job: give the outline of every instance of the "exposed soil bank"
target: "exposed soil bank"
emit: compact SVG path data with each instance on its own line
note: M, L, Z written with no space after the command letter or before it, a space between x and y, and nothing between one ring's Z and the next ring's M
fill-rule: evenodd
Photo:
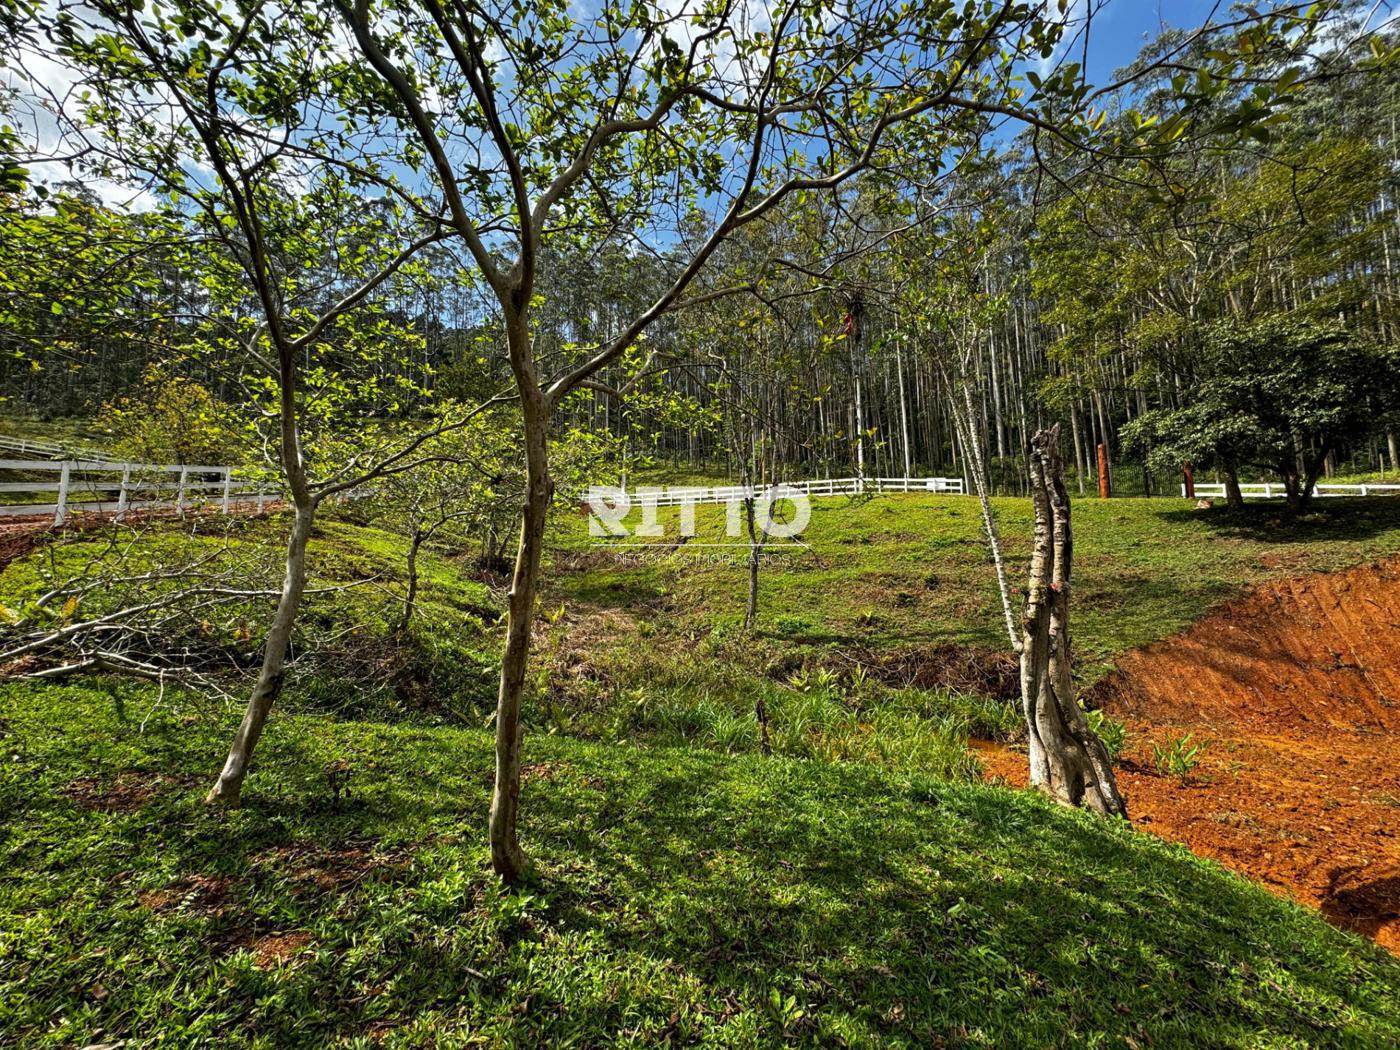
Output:
M1400 953L1400 612L1400 559L1344 572L1271 582L1215 610L1185 632L1119 659L1116 672L1094 688L1088 698L1127 724L1130 737L1119 778L1135 824L1319 908L1331 919ZM1209 745L1186 780L1156 771L1152 747L1188 733ZM1026 782L1025 756L984 744L978 748L988 773L1020 786Z

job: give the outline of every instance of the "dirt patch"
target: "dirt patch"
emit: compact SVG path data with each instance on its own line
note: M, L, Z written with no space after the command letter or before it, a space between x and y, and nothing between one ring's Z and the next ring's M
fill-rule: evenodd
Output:
M70 507L70 513L64 525L55 527L53 513L30 515L7 515L0 517L0 572L12 562L26 556L37 547L71 533L92 531L109 526L116 519L116 513L83 511L80 506ZM155 509L129 510L122 518L122 524L134 528L144 522L180 517L173 508ZM241 516L256 516L286 509L287 504L269 499L260 511L255 502L235 502L231 504L231 512ZM186 519L222 516L221 509L200 508L186 511Z
M1116 672L1092 690L1089 699L1126 724L1130 738L1118 777L1136 825L1320 909L1328 918L1400 954L1400 638L1400 559L1344 572L1276 581L1256 588L1248 597L1219 607L1185 632L1119 659ZM1159 773L1152 749L1188 734L1209 744L1185 778ZM1025 754L987 743L977 748L988 775L1022 787L1027 781Z
M308 932L291 932L289 933L272 933L254 938L247 946L254 954L255 965L262 969L272 969L285 963L297 956L310 944L312 937Z
M10 563L26 556L33 550L54 538L63 535L64 530L53 526L53 513L43 515L17 515L0 518L0 571L4 570Z
M192 778L132 770L118 773L114 778L82 777L73 781L63 789L64 795L83 809L113 813L131 813L147 804L163 789L170 785L188 786Z
M1280 580L1258 587L1248 597L1216 609L1186 632L1119 659L1117 672L1094 688L1090 698L1114 709L1142 718L1236 725L1243 724L1317 731L1366 731L1388 735L1400 730L1400 559L1348 571Z
M282 870L293 885L293 892L302 895L344 891L362 882L386 879L401 871L409 862L409 856L405 851L379 849L375 839L348 841L334 848L314 843L301 843L281 847L259 854L254 861L260 870Z
M1005 651L972 648L950 644L885 653L863 650L847 651L845 659L864 668L866 674L887 685L898 688L910 687L972 692L1002 700L1019 698L1019 664L1015 655Z
M138 896L138 902L147 909L162 914L179 912L200 917L216 917L225 914L233 895L231 878L221 876L209 876L197 874L183 877L175 883L162 889L144 892Z

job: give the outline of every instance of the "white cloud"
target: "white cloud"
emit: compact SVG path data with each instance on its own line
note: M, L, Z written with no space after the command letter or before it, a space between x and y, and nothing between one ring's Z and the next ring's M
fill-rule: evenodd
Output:
M1070 0L1063 15L1058 16L1053 20L1066 27L1065 32L1049 56L1038 59L1036 64L1038 73L1043 78L1058 65L1068 48L1076 38L1076 29L1085 19L1088 0Z

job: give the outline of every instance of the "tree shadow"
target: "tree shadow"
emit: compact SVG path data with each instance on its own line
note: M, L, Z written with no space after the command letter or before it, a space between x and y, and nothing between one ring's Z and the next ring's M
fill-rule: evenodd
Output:
M1372 938L1383 928L1400 920L1400 875L1390 875L1359 883L1350 883L1343 888L1341 884L1347 877L1363 870L1359 867L1342 867L1330 872L1328 887L1324 894L1321 906L1323 913L1332 921L1342 927Z
M1243 510L1234 510L1218 505L1206 510L1197 510L1190 506L1157 512L1158 517L1173 524L1203 526L1221 537L1263 543L1306 543L1330 540L1365 540L1400 527L1400 499L1393 497L1328 497L1315 499L1303 512L1295 512L1278 502L1247 502Z

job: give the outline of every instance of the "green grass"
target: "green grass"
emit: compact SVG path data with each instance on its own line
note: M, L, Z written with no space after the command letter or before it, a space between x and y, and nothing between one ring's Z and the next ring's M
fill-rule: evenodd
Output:
M22 417L0 413L0 436L44 441L82 450L103 448L111 440L110 435L98 428L92 419L70 417L48 420Z
M131 1039L129 1046L734 1046L1392 1046L1400 1039L1400 962L1304 910L1129 827L1059 810L1029 794L884 774L872 767L529 738L521 835L536 864L531 881L516 895L495 888L483 845L492 751L484 731L285 716L272 722L240 812L220 816L201 806L234 714L171 689L156 709L147 686L37 687L0 685L0 1044L52 1048ZM260 969L255 951L271 935L296 935L294 956ZM341 759L353 770L350 799L333 802L322 771Z
M1333 570L1400 552L1400 499L1323 500L1301 520L1278 506L1251 506L1238 515L1219 507L1199 512L1180 499L1076 500L1073 616L1079 669L1087 681L1105 672L1114 656L1185 628L1215 604L1239 594L1252 582L1302 572ZM886 495L860 502L842 498L813 500L812 520L802 538L808 548L775 552L766 560L761 583L760 626L764 634L807 655L838 647L889 650L951 643L978 648L1005 648L1004 629L975 501L968 497ZM642 564L602 571L596 562L553 575L558 593L589 606L653 610L659 631L694 632L741 621L746 572L737 558L725 564L712 548L684 547L673 553L644 553ZM1012 584L1018 591L1030 554L1031 517L1029 500L994 500L1005 539ZM724 509L698 508L699 542L723 542ZM674 541L676 512L664 508L659 515ZM566 542L580 548L591 542L575 525Z
M865 501L816 500L804 547L771 553L762 574L759 633L751 638L740 630L746 577L741 558L713 547L616 553L597 549L574 513L555 513L526 707L528 729L598 740L704 747L735 754L762 749L758 701L767 709L769 746L785 757L861 762L962 780L977 776L967 737L1016 737L1020 715L973 678L939 687L913 674L929 662L1006 651L1000 614L974 501L965 497L887 496ZM503 594L473 575L470 558L438 550L424 554L420 612L405 640L390 637L403 589L404 538L393 531L325 516L311 547L312 589L359 583L357 588L309 597L298 651L316 654L295 665L283 703L291 709L347 717L481 724L491 716ZM1179 500L1128 500L1076 502L1075 651L1081 684L1103 675L1117 654L1190 625L1211 606L1272 575L1338 568L1400 551L1400 499L1329 501L1302 520L1277 507L1253 506L1243 515L1194 510ZM221 550L250 577L276 587L283 520L204 520L193 537L164 524L124 547L134 567ZM111 536L82 533L0 573L0 605L15 609L91 559L112 559ZM256 654L260 632L230 642L237 627L265 623L270 601L230 610L206 632L247 665ZM998 500L1014 582L1028 555L1030 521L1025 500ZM723 540L723 509L700 508L701 542Z

